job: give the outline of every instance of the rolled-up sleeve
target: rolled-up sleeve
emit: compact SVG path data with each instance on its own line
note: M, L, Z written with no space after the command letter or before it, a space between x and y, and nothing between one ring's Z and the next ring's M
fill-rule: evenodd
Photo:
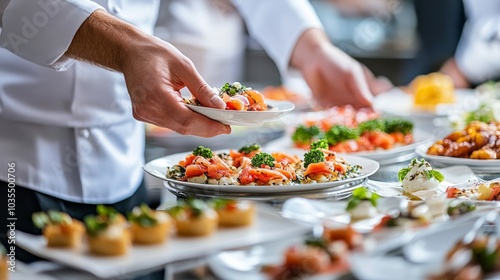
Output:
M458 67L470 82L477 84L496 78L500 77L500 1L496 0L465 0L464 3L466 8L468 19L464 28L455 56Z
M60 71L66 70L71 60L63 56L71 43L74 36L82 24L90 15L94 11L103 7L94 2L83 0L15 0L10 1L3 12L2 23L2 29L0 35L0 47L5 48L23 58L34 63L44 66L48 66Z
M252 37L256 39L275 62L282 75L288 71L291 55L296 43L303 32L311 28L323 28L321 23L310 3L306 0L237 0L233 0L233 2L242 16Z

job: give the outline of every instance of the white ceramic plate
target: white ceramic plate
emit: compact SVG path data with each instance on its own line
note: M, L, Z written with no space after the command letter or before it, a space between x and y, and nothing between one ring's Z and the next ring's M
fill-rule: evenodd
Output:
M257 126L261 125L265 122L273 121L282 117L294 109L296 107L293 103L286 101L272 101L266 100L266 103L273 107L266 111L241 111L217 109L202 106L186 105L190 109L207 117L228 125L249 126Z
M184 159L188 153L179 153L153 160L144 165L143 168L147 173L159 179L188 187L200 189L201 191L208 190L223 193L240 193L245 192L254 194L258 193L261 194L268 193L272 194L279 193L285 193L305 191L326 189L344 185L351 182L358 181L375 173L379 169L379 164L375 161L363 158L350 156L343 156L349 164L363 166L360 172L360 176L353 178L331 182L323 183L277 186L247 186L217 185L203 184L179 181L174 179L167 178L165 175L168 166L172 166L178 164L180 160ZM229 151L215 151L215 153L225 152ZM296 151L291 151L290 154L296 154ZM287 149L282 151L288 153Z
M428 143L417 146L416 151L417 154L434 164L434 163L442 166L459 165L464 165L468 166L473 170L478 172L493 173L500 173L500 160L483 160L463 158L459 158L442 156L428 155L426 152L431 144Z
M83 245L81 250L50 249L45 246L45 241L43 237L28 234L18 231L16 235L16 243L26 250L38 256L72 267L89 272L101 278L113 278L161 267L171 262L209 255L221 251L289 238L302 236L312 231L311 225L300 224L282 217L272 208L266 205L258 205L257 218L254 224L248 227L236 228L219 228L213 236L193 238L172 237L166 244L151 246L132 246L130 251L126 256L116 257L96 257L89 254Z
M387 150L366 151L349 153L348 155L362 157L378 161L384 161L391 158L395 158L403 155L413 153L416 147L423 144L429 143L433 139L433 135L423 131L415 130L414 134L415 142L408 145L394 147L394 148ZM291 139L290 135L285 135L264 145L264 149L271 151L277 151L285 149L294 149L299 150L295 148ZM345 154L340 153L338 154L344 156Z
M405 92L398 88L394 88L384 93L382 93L376 96L373 103L374 109L379 112L395 116L417 118L434 118L440 115L446 115L451 111L455 109L454 106L465 106L465 104L473 102L477 104L477 98L474 90L466 89L455 89L456 97L456 102L453 104L446 104L438 105L435 112L424 111L416 109L413 105L413 100L412 95Z

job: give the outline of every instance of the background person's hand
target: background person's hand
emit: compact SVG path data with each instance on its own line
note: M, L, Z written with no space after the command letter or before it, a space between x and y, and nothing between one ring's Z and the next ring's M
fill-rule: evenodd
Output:
M146 34L135 27L100 10L96 10L82 25L72 40L71 44L65 54L76 59L87 61L123 73L131 99L133 114L136 119L171 129L181 134L208 137L231 132L230 127L194 112L186 107L179 91L186 86L204 106L225 109L225 104L217 94L202 78L195 68L192 62L171 45L155 37Z
M323 31L316 29L309 29L299 39L292 54L291 65L299 69L307 83L311 89L318 105L325 107L351 105L356 108L371 107L373 97L368 84L366 74L362 65L341 50L332 45Z

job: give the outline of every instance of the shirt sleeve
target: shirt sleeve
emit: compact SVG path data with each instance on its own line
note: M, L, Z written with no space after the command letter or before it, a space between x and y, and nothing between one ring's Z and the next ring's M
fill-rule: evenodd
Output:
M250 34L265 50L274 61L282 74L286 73L289 69L289 64L293 49L302 33L311 28L323 28L321 23L310 3L306 0L237 0L232 1L242 16Z
M72 60L63 56L80 26L95 10L103 8L95 2L84 0L42 0L38 1L28 0L16 0L14 1L1 1L4 2L9 2L6 8L3 12L2 25L0 36L0 47L5 48L17 55L27 60L40 65L51 67L58 71L63 71L68 68Z
M464 0L464 3L468 19L464 27L460 41L456 51L455 58L458 67L471 83L479 84L492 79L500 77L500 1L496 0Z

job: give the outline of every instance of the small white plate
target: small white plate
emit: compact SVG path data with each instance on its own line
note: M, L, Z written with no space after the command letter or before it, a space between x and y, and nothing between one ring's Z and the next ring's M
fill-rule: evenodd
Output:
M206 237L173 237L164 244L152 246L132 246L127 255L118 257L97 257L89 254L84 246L78 250L55 249L46 247L46 242L43 236L36 236L17 231L16 236L16 241L19 246L35 255L75 268L89 272L101 278L121 278L125 275L162 267L166 264L177 261L210 255L219 251L227 250L290 238L302 236L312 231L312 225L300 224L280 216L275 209L268 206L259 204L257 208L257 217L255 222L252 226L237 228L220 228L213 235Z
M187 107L196 112L212 119L228 125L247 126L259 126L266 122L277 120L293 110L296 106L292 103L287 101L270 101L266 100L266 103L272 107L266 111L241 111L218 109L211 108L202 106L186 105Z
M413 98L411 94L409 94L398 88L394 88L384 93L382 93L376 96L373 103L374 109L379 112L395 116L415 118L421 119L426 118L434 118L438 116L446 116L451 111L455 109L454 106L466 106L466 104L472 102L477 103L477 98L474 90L466 89L455 89L456 101L454 104L447 104L437 105L436 112L424 111L416 109L413 104Z
M184 186L198 189L202 191L208 190L218 192L221 194L228 193L241 193L245 192L253 194L268 194L285 193L318 190L326 189L344 185L348 183L354 182L372 175L379 169L379 164L375 161L365 158L349 156L342 156L349 164L363 166L358 177L331 182L321 183L303 184L279 186L252 186L230 185L217 185L193 183L181 181L165 177L167 167L177 165L181 159L183 161L188 153L179 153L153 160L144 165L143 168L147 173L161 180ZM292 154L297 154L297 151L291 151L283 149L281 151ZM228 152L226 149L221 151L215 151L215 153Z
M416 149L416 153L420 156L431 162L431 164L436 164L444 166L459 165L464 165L469 167L473 170L477 169L478 172L491 173L500 173L500 160L482 160L465 158L461 158L442 156L429 155L426 153L431 144L428 143L419 145ZM486 171L492 171L490 172L484 172Z

